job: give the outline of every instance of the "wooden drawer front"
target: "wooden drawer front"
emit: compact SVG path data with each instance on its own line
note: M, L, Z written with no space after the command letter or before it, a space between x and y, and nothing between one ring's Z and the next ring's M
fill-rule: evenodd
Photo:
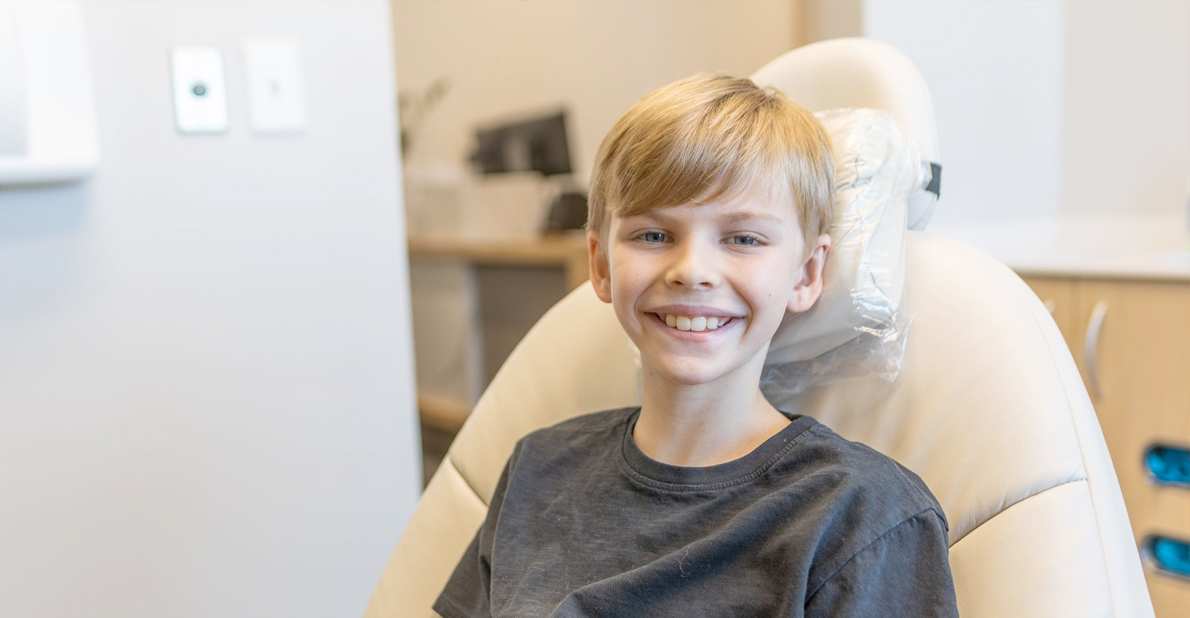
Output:
M1150 480L1143 454L1153 443L1190 447L1190 285L1183 283L1085 280L1078 283L1078 305L1081 323L1077 357L1091 395L1117 472L1137 542L1152 534L1190 540L1190 489L1159 485ZM1190 615L1190 581L1155 573L1148 563L1150 589L1159 618L1184 618ZM1086 339L1097 306L1101 317L1098 341Z
M1077 306L1077 280L1061 278L1035 277L1031 276L1022 278L1046 306L1049 310L1065 339L1074 351L1072 343L1079 339L1079 330L1082 326L1078 321L1079 310Z

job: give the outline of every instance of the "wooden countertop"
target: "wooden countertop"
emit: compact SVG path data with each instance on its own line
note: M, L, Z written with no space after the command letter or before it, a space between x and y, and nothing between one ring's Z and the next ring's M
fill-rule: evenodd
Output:
M512 264L563 264L579 255L585 260L588 252L585 234L565 234L564 235L521 238L477 238L434 236L409 237L408 244L410 255L420 257L453 257L479 263Z
M569 289L573 289L588 279L588 248L585 234L581 232L570 232L556 235L519 238L474 238L455 236L414 236L406 239L411 259L441 259L456 260L478 265L560 267L565 272Z

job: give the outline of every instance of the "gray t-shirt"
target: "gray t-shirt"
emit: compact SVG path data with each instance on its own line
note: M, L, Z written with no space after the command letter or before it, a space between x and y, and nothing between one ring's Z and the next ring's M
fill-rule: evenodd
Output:
M809 416L788 415L793 422L741 459L709 467L676 467L649 458L636 445L631 435L640 407L588 414L533 433L519 441L497 486L486 518L433 608L444 617L676 617L929 617L958 615L948 559L947 524L941 507L918 476L871 448L844 439Z

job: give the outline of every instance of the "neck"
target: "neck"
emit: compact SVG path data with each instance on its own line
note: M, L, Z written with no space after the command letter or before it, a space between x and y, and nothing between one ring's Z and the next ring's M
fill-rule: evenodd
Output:
M713 383L690 385L677 384L667 380L647 366L642 368L643 395L642 408L633 433L633 438L639 449L651 458L671 465L699 467L729 462L744 456L789 424L789 419L770 404L759 389L759 370L740 376L727 376Z

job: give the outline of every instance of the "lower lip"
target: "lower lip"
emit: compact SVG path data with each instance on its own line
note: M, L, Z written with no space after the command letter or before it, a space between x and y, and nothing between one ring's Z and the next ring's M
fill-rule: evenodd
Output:
M668 326L666 322L657 314L649 313L649 315L656 324L670 335L680 340L684 341L699 342L706 341L721 334L726 330L733 328L736 324L740 322L740 318L733 318L727 323L714 330L708 329L702 331L680 330L676 328Z

